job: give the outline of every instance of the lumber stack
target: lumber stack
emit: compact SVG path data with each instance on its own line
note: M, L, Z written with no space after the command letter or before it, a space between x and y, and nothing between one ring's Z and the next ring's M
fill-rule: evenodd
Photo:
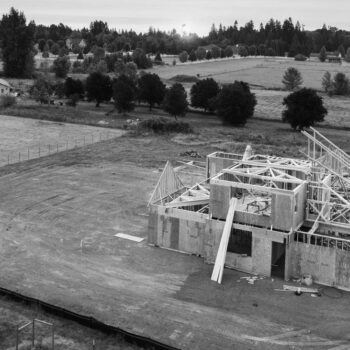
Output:
M217 282L221 284L226 257L227 249L229 241L233 220L237 202L237 198L231 198L229 207L222 235L218 251L215 262L214 268L212 273L211 280Z

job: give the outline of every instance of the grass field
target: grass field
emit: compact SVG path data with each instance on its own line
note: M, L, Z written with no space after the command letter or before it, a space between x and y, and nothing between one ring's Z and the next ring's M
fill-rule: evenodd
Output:
M322 90L321 83L322 77L327 70L332 74L339 72L343 72L348 75L350 74L350 66L342 66L338 64L326 63L315 61L298 62L288 58L237 58L237 59L212 62L206 61L191 64L171 66L155 66L150 71L156 73L163 79L169 79L177 75L191 75L203 77L211 77L222 83L230 83L236 80L241 80L253 85L256 85L267 88L279 89L283 88L282 79L285 70L291 67L295 67L300 71L304 81L304 86L310 87L318 90Z
M93 143L98 141L120 136L124 133L120 130L102 128L83 125L69 124L23 118L11 117L2 115L0 118L1 129L0 134L0 166L10 163L31 159L57 152Z

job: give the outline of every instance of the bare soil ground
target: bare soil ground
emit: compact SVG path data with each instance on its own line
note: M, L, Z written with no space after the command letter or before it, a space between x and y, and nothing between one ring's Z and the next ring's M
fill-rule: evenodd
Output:
M283 280L262 279L254 286L238 281L242 274L235 271L225 270L223 285L210 282L211 267L200 258L148 246L146 241L136 243L116 238L115 234L120 232L147 237L147 202L166 160L187 159L178 155L191 149L203 155L215 150L242 151L249 141L257 152L296 156L306 143L303 136L290 130L288 126L275 121L252 120L243 128L224 128L214 116L191 114L186 117L198 133L191 135L172 135L156 136L150 133L133 136L129 135L0 169L0 268L1 274L0 285L86 315L92 315L100 320L138 334L142 334L182 349L345 349L350 342L348 327L350 320L350 294L328 290L320 299L273 291L282 286ZM324 130L322 131L340 146L348 145L348 134L342 130Z
M258 85L266 88L283 89L282 79L284 72L290 67L296 67L300 72L304 81L304 86L320 90L322 89L321 85L322 77L327 70L332 74L339 72L343 72L349 76L350 70L350 66L344 66L332 63L322 63L318 61L309 61L299 62L289 58L252 58L239 58L231 60L215 61L206 61L190 64L171 66L154 66L151 71L158 74L162 79L169 79L177 75L188 75L204 77L211 77L222 83L230 83L236 80L241 80L249 83L253 85Z

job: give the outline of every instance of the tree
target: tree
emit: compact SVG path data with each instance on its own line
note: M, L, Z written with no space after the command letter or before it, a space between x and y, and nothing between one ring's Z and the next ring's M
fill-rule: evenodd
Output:
M331 76L330 72L326 71L322 78L322 87L326 93L331 94L332 92L332 83Z
M30 96L34 99L42 104L44 103L49 105L51 97L54 91L53 84L47 75L39 75L36 80L35 80L33 85L30 90Z
M197 60L203 60L206 56L206 49L202 47L198 47L196 51L196 54Z
M109 101L112 96L112 84L111 80L108 75L105 75L99 72L92 72L88 77L86 81L86 86L87 96L89 101L96 100L96 107L99 107L100 103L104 101Z
M326 109L323 105L323 99L317 95L316 91L312 89L304 88L300 90L290 94L284 98L283 103L287 108L282 112L282 118L283 122L288 122L294 130L298 129L301 130L306 127L313 126L317 122L322 122L327 113L328 113Z
M194 50L192 50L189 55L189 58L188 59L192 62L196 61L197 59L197 58L196 54Z
M177 116L184 116L186 113L188 105L187 98L187 94L183 86L179 83L175 83L171 88L167 90L164 100L163 105L163 109L171 115L175 117L176 121L177 120Z
M128 76L123 74L113 80L113 97L115 105L119 113L130 111L134 110L134 101L136 97L136 86L134 81Z
M244 46L239 46L238 50L238 54L242 57L247 57L249 54L247 48Z
M160 105L164 98L165 94L165 86L162 82L157 74L146 73L141 76L138 81L139 92L139 96L140 100L146 101L149 105L149 109L152 110L152 107L156 104Z
M346 52L346 55L345 55L344 59L346 62L350 62L350 48L349 46Z
M229 84L224 86L219 93L215 103L217 114L223 121L224 124L233 125L245 125L248 119L253 116L256 103L255 95L251 92L248 84L244 82L235 81L233 84Z
M221 50L218 46L214 45L213 45L210 51L212 56L212 58L214 58L215 59L220 57L221 55Z
M178 58L179 57L180 62L185 63L183 62L187 62L188 58L188 55L187 51L183 51L179 54Z
M51 53L54 55L58 55L60 49L58 44L56 43L54 43L51 47Z
M160 52L157 52L157 53L154 59L155 62L160 63L162 62L162 58L161 57Z
M41 52L43 52L44 48L46 44L46 41L44 39L40 39L38 42L38 47Z
M62 56L64 57L59 57L53 61L53 71L55 74L57 78L65 78L67 75L69 71L71 64L69 59L68 56Z
M349 80L345 74L340 72L334 75L333 82L332 87L333 87L332 91L334 95L348 95L349 93Z
M291 67L286 70L282 80L282 82L287 90L292 91L298 88L299 88L303 81L300 73L296 68L292 67Z
M32 74L34 67L33 55L32 52L33 48L34 28L33 24L26 25L26 19L23 13L11 8L9 14L4 14L0 23L0 36L2 43L2 55L4 75L10 77L19 77L30 78Z
M233 55L233 50L232 46L227 46L224 51L225 55L225 57L232 57Z
M137 65L138 69L145 69L150 68L152 67L152 63L150 59L148 58L143 50L139 48L138 48L133 51L132 58L133 62Z
M211 102L213 98L215 98L219 92L219 85L215 80L211 78L207 78L199 81L192 86L190 93L191 101L191 106L199 108L204 108L204 110L213 110Z
M210 50L209 49L206 53L206 59L208 60L212 59L212 54Z
M325 62L327 58L327 54L325 46L323 46L320 51L319 55L319 59L321 62Z
M83 84L81 80L77 79L76 80L70 77L67 77L64 84L64 92L66 97L69 97L76 94L77 95L78 95L80 99L84 94L84 88Z

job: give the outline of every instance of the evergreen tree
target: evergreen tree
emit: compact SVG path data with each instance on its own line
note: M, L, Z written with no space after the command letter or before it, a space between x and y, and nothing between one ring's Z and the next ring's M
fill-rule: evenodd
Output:
M299 88L303 81L300 73L296 68L292 67L291 67L287 69L283 77L282 83L283 83L286 89L292 91L298 88Z
M327 54L325 46L323 46L320 51L319 55L319 59L321 62L325 62L327 58Z
M59 57L53 61L53 70L57 78L65 78L67 75L69 71L71 64L69 59L68 56L62 56L64 57Z
M193 50L190 52L189 59L192 63L193 62L197 60L197 58L194 50Z
M0 23L0 35L2 43L2 54L4 75L10 77L23 77L30 78L34 68L33 56L33 52L34 27L31 23L27 26L26 19L23 13L11 8L9 14L4 14Z

